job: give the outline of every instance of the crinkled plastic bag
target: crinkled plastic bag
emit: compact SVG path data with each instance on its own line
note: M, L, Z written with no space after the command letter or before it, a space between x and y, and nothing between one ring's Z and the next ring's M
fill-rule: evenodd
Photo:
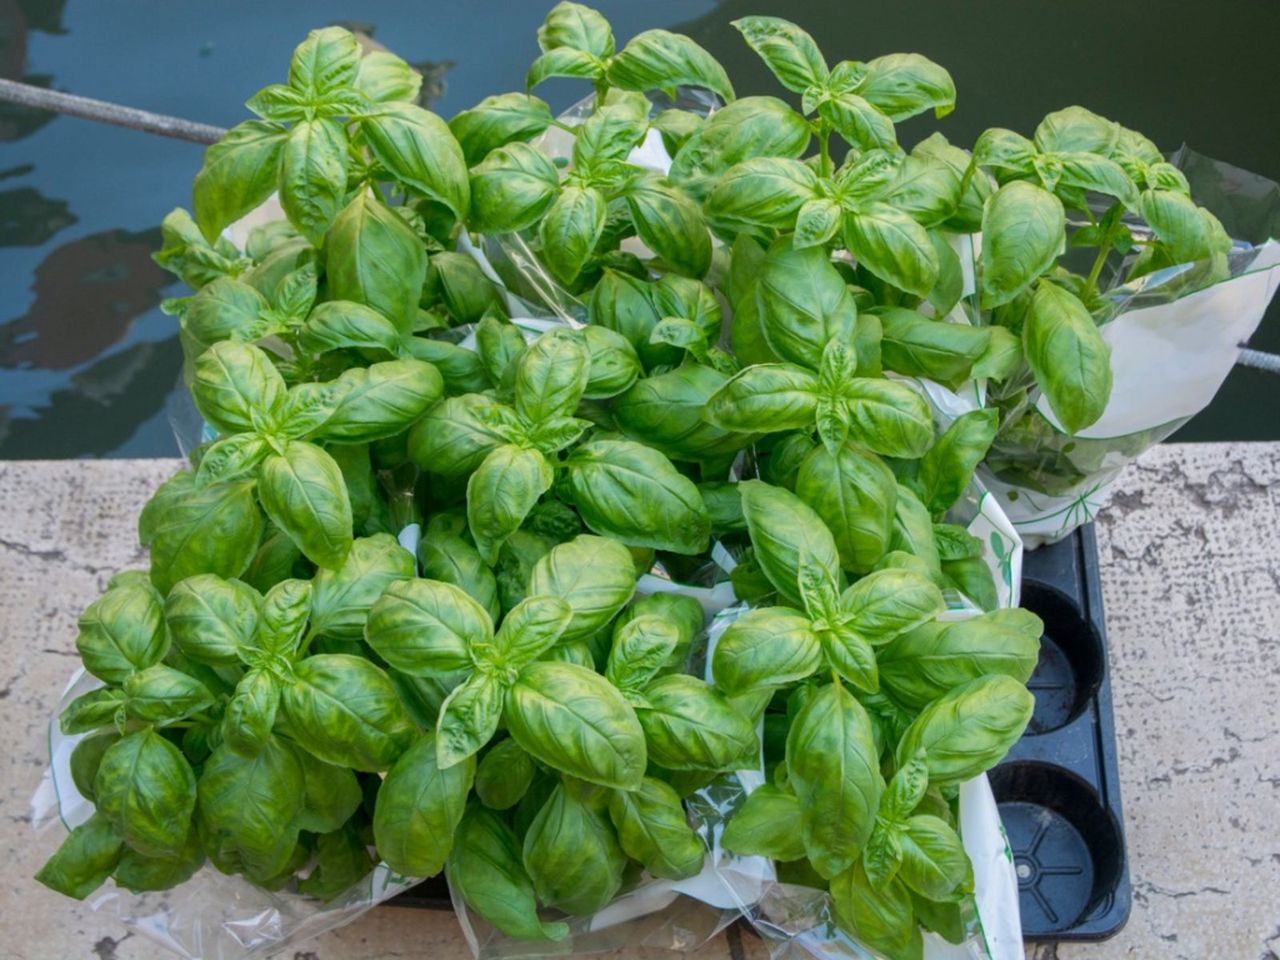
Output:
M1114 311L1101 324L1102 338L1112 347L1113 395L1099 421L1074 436L1064 432L1042 395L1033 390L1026 405L1004 422L980 472L984 483L996 495L1029 547L1060 539L1104 509L1116 476L1132 459L1169 436L1210 403L1239 357L1239 348L1254 333L1280 282L1280 215L1280 184L1197 154L1184 146L1169 159L1187 175L1194 199L1217 216L1236 243L1226 258L1225 275L1214 275L1210 261L1174 265L1108 291ZM1008 384L1011 393L1027 384Z

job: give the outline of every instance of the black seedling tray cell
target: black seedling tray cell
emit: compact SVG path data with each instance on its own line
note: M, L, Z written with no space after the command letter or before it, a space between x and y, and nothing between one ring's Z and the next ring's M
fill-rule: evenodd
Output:
M1046 623L1040 658L1029 685L1036 698L1036 710L1024 736L989 775L1018 871L1023 932L1026 940L1102 940L1115 934L1129 917L1131 899L1118 780L1116 747L1095 536L1090 524L1060 543L1025 553L1021 601ZM443 873L388 901L392 905L444 910L453 909Z
M1024 940L1102 940L1115 934L1127 920L1132 902L1125 847L1103 609L1094 528L1089 524L1059 543L1025 553L1021 604L1041 617L1045 625L1039 662L1027 686L1036 697L1036 710L1024 736L989 776L1013 854L1018 879Z

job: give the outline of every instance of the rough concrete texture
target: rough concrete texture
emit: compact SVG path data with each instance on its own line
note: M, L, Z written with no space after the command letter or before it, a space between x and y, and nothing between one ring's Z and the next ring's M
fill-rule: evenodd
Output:
M1118 937L1104 943L1033 945L1027 953L1038 960L1109 960L1121 958L1280 960L1280 717L1275 708L1276 677L1280 674L1280 444L1171 446L1154 449L1124 475L1112 511L1098 524L1134 899L1133 916ZM0 885L0 955L15 960L139 960L172 956L111 919L49 892L28 879L61 840L60 828L35 834L30 826L29 799L43 772L48 715L77 660L73 644L77 615L115 571L144 561L136 545L135 518L147 495L178 466L174 461L0 463L0 726L9 736L9 749L0 760L0 849L8 861ZM282 956L300 960L368 960L393 957L462 957L467 949L450 914L382 908ZM717 937L699 957L764 957L758 939ZM632 960L671 956L661 951L626 950Z

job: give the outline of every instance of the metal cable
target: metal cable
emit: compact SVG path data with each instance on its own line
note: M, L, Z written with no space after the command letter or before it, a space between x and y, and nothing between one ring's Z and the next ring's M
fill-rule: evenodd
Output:
M0 79L0 100L26 107L51 111L202 144L211 144L217 141L226 133L226 129L62 92L49 90L12 80Z

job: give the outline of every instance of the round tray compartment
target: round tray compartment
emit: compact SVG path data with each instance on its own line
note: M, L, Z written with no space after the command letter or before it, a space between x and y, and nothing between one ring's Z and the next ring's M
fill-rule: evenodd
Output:
M1046 763L1019 761L1001 765L988 774L1013 855L1018 882L1023 931L1026 938L1049 937L1077 926L1083 921L1107 911L1122 877L1124 862L1123 837L1114 819L1088 784L1070 772Z
M1076 604L1065 594L1055 588L1033 580L1023 580L1021 605L1036 614L1045 622L1038 663L1027 685L1036 698L1036 706L1025 735L1036 736L1062 728L1077 718L1088 708L1102 681L1106 666L1105 651L1101 637Z

